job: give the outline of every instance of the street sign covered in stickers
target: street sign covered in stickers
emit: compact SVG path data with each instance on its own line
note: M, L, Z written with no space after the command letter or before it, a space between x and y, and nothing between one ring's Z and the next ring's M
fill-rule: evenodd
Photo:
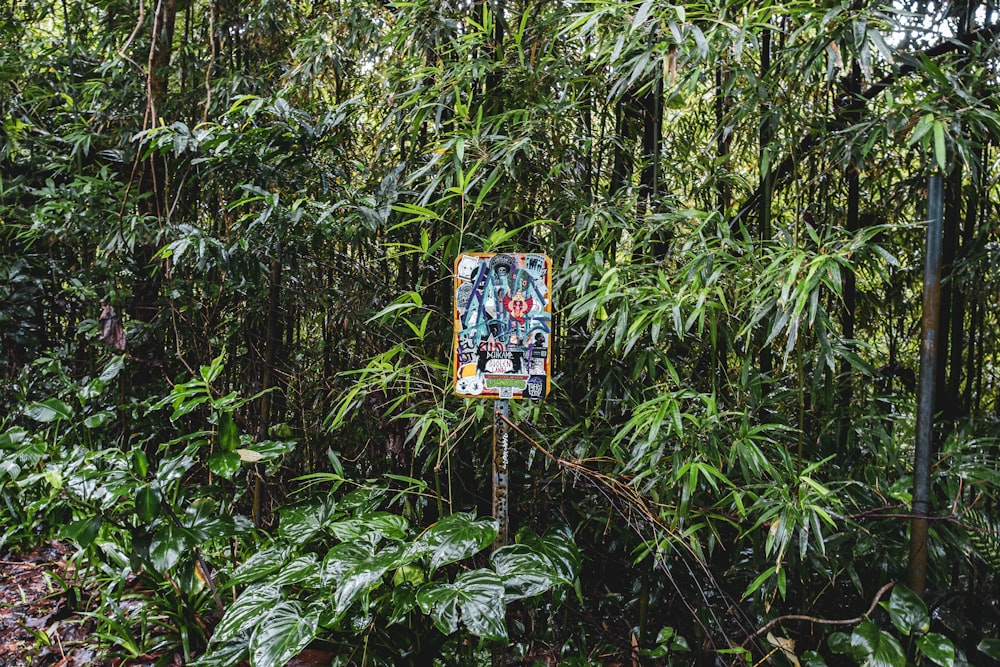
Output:
M500 399L541 399L549 392L550 380L551 344L551 263L547 256L540 254L510 253L496 254L460 254L455 263L455 357L454 361L456 393L461 396Z

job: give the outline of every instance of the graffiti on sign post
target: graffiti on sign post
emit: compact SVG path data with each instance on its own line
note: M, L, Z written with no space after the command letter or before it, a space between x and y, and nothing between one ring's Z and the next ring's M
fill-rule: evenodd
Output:
M455 262L455 389L459 396L498 399L542 399L549 392L551 369L551 262L546 255L526 253L461 254Z

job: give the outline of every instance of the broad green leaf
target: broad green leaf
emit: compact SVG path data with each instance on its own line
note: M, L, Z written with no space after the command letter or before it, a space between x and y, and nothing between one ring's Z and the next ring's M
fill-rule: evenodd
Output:
M227 479L232 479L235 474L240 471L242 460L240 454L234 451L222 451L214 453L210 456L207 463L210 470L215 474Z
M908 636L912 633L922 634L928 632L930 625L930 616L925 602L914 592L900 583L893 587L888 604L888 610L892 623L904 636Z
M865 619L854 631L850 637L850 652L852 656L859 664L874 654L878 646L881 633L877 626Z
M213 538L222 538L234 536L251 529L252 525L249 519L241 515L228 513L220 510L219 504L211 498L199 498L188 505L182 520L183 524L197 542L201 543Z
M249 632L225 642L219 642L218 646L214 641L210 643L209 648L204 654L188 664L192 667L229 667L245 663L249 652Z
M306 612L298 601L282 601L272 608L253 630L250 641L250 662L252 667L281 667L309 644L315 636L319 617L319 609L312 609Z
M194 458L190 456L176 456L162 460L155 472L156 479L162 489L168 487L173 482L182 478L195 462Z
M820 654L814 651L806 651L799 657L801 667L828 667L826 662Z
M100 516L94 516L92 517L87 517L71 523L65 528L65 534L76 541L80 546L85 548L90 546L94 541L98 534L102 521Z
M935 120L933 125L934 147L934 152L937 164L943 173L947 169L947 156L945 136L945 128L943 123L939 120Z
M538 553L523 545L509 545L496 550L491 556L491 563L503 582L505 590L505 598L507 602L540 594L560 583L572 583L559 576L550 560L542 554Z
M416 557L409 550L397 545L392 545L378 554L360 561L344 574L334 595L334 617L341 617L358 598L366 599L368 593L382 578L386 572L400 568Z
M893 636L886 633L882 633L879 640L875 654L871 656L863 663L863 667L906 667L907 662L905 652L898 640Z
M855 660L863 667L905 667L906 663L905 653L897 640L891 635L882 631L872 621L864 620L851 635L851 653Z
M29 434L25 429L18 427L14 427L0 434L0 448L10 449L21 445L24 441L28 439Z
M236 450L239 445L239 432L231 411L227 410L219 413L218 434L218 440L220 446L224 452L232 452Z
M83 423L86 428L93 429L98 428L108 422L113 416L113 414L107 411L103 411L88 416L84 419Z
M184 550L192 546L188 533L171 522L164 522L155 532L150 543L149 552L150 561L155 570L161 573L168 571L178 560Z
M333 510L333 501L329 498L318 498L313 500L284 507L279 510L279 517L278 532L279 536L293 544L303 545L318 533L328 522Z
M212 643L216 644L230 641L243 631L253 628L258 624L266 610L273 608L281 598L279 588L270 585L251 587L244 591L226 611L213 633Z
M274 586L281 586L299 583L316 575L319 570L319 566L318 557L314 554L310 554L297 557L280 567L277 573L269 579L269 583Z
M528 528L518 532L517 542L545 556L553 566L556 575L563 581L572 582L578 576L581 564L581 559L579 551L568 529L548 531L540 537Z
M917 638L917 646L920 652L935 664L945 667L950 667L954 665L956 652L953 643L946 637L938 633L928 633Z
M115 355L105 367L100 374L99 378L101 381L106 383L118 376L118 375L124 366L124 355Z
M43 423L47 423L72 418L73 414L72 407L60 400L55 398L50 398L43 401L30 404L25 410L25 415L34 420Z
M343 521L339 521L329 526L329 531L336 537L345 542L364 540L368 541L375 545L384 538L395 540L403 540L407 535L408 521L402 516L384 512L378 512Z
M977 649L984 654L995 660L1000 660L1000 639L994 638L985 638L977 644Z
M257 581L278 570L285 564L288 558L289 552L287 547L273 546L255 553L235 569L227 581L227 586L234 586L239 584Z
M456 513L445 517L430 527L412 546L417 556L428 556L431 569L437 569L443 565L469 557L487 547L496 537L498 530L496 520L491 518L477 519L471 513Z
M382 578L388 568L379 563L367 562L357 565L348 571L334 594L334 615L338 618L345 614L348 609L359 597L366 596L371 587Z
M446 635L457 630L460 622L473 634L487 639L498 640L506 639L504 592L503 583L495 573L485 570L472 570L458 575L453 583L430 583L418 590L417 600L422 610L431 616L436 626Z
M21 468L15 461L8 459L4 460L0 460L0 478L4 475L9 476L11 480L16 480L19 476L21 472Z
M136 494L135 501L135 512L140 521L145 523L149 523L156 519L159 514L160 506L160 497L158 491L148 484L139 488Z
M369 561L374 556L370 544L349 542L337 545L329 550L323 560L323 578L327 586L336 586L341 582L348 572L358 565Z

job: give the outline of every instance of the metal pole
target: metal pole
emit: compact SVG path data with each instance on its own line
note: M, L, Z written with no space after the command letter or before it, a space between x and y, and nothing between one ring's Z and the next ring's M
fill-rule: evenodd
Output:
M492 470L492 503L493 515L498 524L498 534L493 547L498 548L505 546L508 542L509 523L508 504L509 482L508 474L509 428L509 399L495 399L494 404L494 416ZM507 646L499 641L492 645L491 658L492 667L502 667L507 664Z
M942 177L937 174L930 177L928 185L928 222L926 234L926 251L922 316L923 320L920 360L914 465L914 487L913 491L908 576L910 588L922 597L926 587L927 566L928 518L930 511L930 477L933 436L940 297L943 208Z
M509 491L508 468L509 426L506 420L509 416L509 401L505 399L496 399L494 403L493 465L493 486L492 501L493 515L498 523L498 534L495 544L496 548L504 546L508 543L509 520L508 509L508 495Z

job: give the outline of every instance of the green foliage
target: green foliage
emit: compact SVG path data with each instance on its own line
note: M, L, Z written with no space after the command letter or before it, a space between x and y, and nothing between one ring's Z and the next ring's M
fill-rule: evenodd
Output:
M242 589L214 630L208 653L196 665L230 665L248 657L252 665L281 664L316 637L336 646L348 658L361 653L374 664L394 664L408 655L435 652L447 641L454 641L458 630L486 639L499 640L507 637L505 618L507 603L539 595L559 585L572 585L579 573L579 556L568 534L554 532L540 537L525 532L518 544L497 548L490 557L492 567L456 570L451 564L469 561L492 543L497 533L495 522L466 513L449 514L422 531L414 529L402 516L378 509L391 500L389 487L364 487L342 494L318 495L283 509L275 538L230 572L224 584ZM444 636L435 639L425 633L435 626Z
M0 8L0 548L13 549L57 536L75 541L80 569L100 582L98 635L129 657L171 646L205 664L281 664L315 639L336 645L339 663L483 662L490 641L505 637L511 660L586 665L602 659L677 664L846 661L862 664L957 664L996 654L997 544L997 295L996 15L987 3L658 3L651 0L297 3L36 1ZM452 268L459 252L545 251L555 266L553 392L545 402L515 406L509 501L520 539L490 553L488 406L451 394ZM790 623L772 643L753 634L763 624L791 614L836 620L855 615L885 583L905 578L919 364L927 174L945 175L945 251L931 532L926 603L896 587L887 607L838 633ZM121 581L143 580L150 598L137 606Z

